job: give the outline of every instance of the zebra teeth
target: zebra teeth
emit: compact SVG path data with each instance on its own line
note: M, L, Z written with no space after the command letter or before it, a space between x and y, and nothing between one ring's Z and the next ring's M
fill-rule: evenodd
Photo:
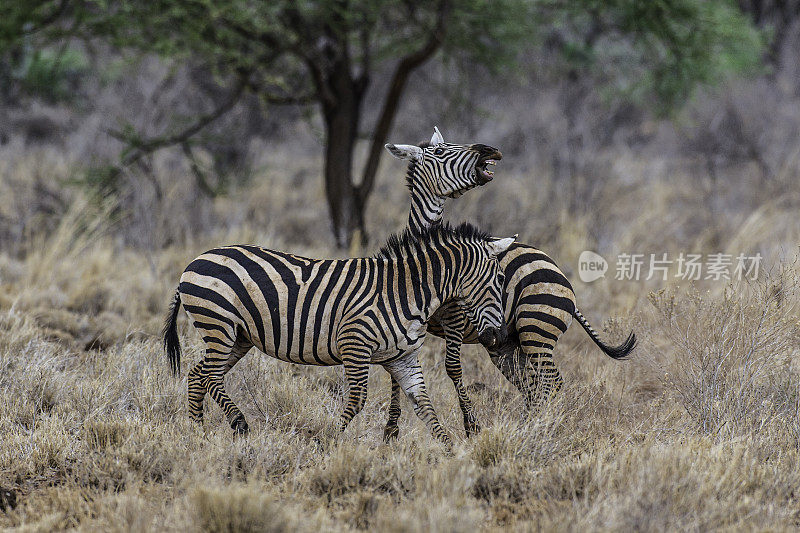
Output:
M497 163L497 161L495 160L487 160L486 163L486 165L496 165Z

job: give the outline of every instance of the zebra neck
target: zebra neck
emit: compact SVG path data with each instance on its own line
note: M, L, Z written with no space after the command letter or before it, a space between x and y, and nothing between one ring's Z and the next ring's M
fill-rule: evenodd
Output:
M404 291L400 286L401 280L395 277L393 289L394 294L401 294L405 293L408 299L409 308L425 322L439 309L442 304L454 298L457 291L455 287L461 262L459 255L445 250L434 251L428 249L428 253L446 254L449 258L449 265L440 260L434 263L426 258L416 257L408 257L397 260L404 265L397 265L392 268L396 271L405 270ZM424 277L420 280L419 275L423 273L419 268L419 264L424 261L426 265ZM412 264L416 264L416 273L412 273ZM439 267L434 272L435 265Z
M436 274L429 275L429 282L431 289L431 293L429 301L427 302L428 318L436 312L442 304L456 299L457 295L457 282L460 277L461 269L461 258L459 253L452 253L450 256L451 265L447 267L444 262L439 263L441 270Z
M426 229L441 222L445 199L423 190L417 186L412 186L411 193L411 205L408 220L408 227L414 231L418 231Z

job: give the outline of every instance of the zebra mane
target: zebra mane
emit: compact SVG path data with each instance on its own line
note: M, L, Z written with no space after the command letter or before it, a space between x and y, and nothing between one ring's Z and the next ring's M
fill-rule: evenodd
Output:
M413 192L414 182L414 177L416 169L416 161L410 161L407 168L406 179L406 184L408 189Z
M399 233L392 234L387 241L373 257L378 258L389 259L406 257L419 253L422 247L432 243L458 240L485 241L493 238L487 233L466 221L454 226L446 222L415 231L408 228Z

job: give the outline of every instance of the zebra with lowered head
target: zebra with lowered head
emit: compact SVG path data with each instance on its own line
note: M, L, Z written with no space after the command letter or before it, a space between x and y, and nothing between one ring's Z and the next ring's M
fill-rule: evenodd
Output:
M343 364L349 392L341 418L341 430L364 407L369 364L382 365L410 400L416 413L435 437L449 445L450 441L439 423L427 393L418 357L425 336L427 322L444 302L457 303L483 344L490 348L506 341L499 293L503 282L497 256L511 246L515 238L493 239L466 223L458 226L436 225L419 232L408 231L392 237L375 257L341 260L312 259L254 246L229 246L210 250L192 261L182 274L164 329L164 344L174 372L179 372L180 350L176 324L181 303L206 345L205 356L188 373L189 413L194 420L203 421L203 400L207 392L223 410L232 428L243 434L249 429L243 414L225 392L223 377L253 346L273 357L293 363L329 366Z
M502 295L505 321L509 332L506 342L486 348L492 361L509 381L518 388L531 406L537 406L561 388L563 380L553 360L553 351L556 343L575 317L598 347L613 359L623 359L634 349L636 338L632 332L621 345L612 346L603 342L577 307L572 286L553 260L544 252L528 245L516 243L498 256L504 275ZM436 128L431 141L420 145L386 145L387 150L397 158L408 161L407 179L411 197L411 207L409 215L409 231L422 232L441 223L442 211L447 197L455 198L472 187L440 193L431 183L435 183L426 170L432 166L431 161L458 157L464 146L446 143ZM445 303L429 321L429 332L446 340L445 368L455 387L464 420L465 430L468 436L479 430L471 401L463 384L460 351L462 343L477 343L476 332L457 306ZM483 174L487 182L493 177L488 168L502 158L500 150L484 145L479 145L481 155L477 160L476 173ZM394 392L398 385L392 382L393 391L385 433L386 438L396 437L399 432L397 425L400 413L400 395Z

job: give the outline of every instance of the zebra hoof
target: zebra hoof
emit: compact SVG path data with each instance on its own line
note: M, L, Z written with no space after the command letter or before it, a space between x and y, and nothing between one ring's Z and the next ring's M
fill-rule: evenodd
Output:
M444 448L446 453L451 454L453 450L453 445L451 439L446 435L442 435L439 439L442 444Z
M239 415L238 417L234 419L231 423L231 427L235 430L236 434L241 435L246 435L249 431L249 427L243 415Z
M467 438L469 438L477 434L481 431L481 427L475 422L470 422L465 420L465 431Z
M384 442L389 442L399 437L399 426L387 426L384 430L384 437L383 435Z

